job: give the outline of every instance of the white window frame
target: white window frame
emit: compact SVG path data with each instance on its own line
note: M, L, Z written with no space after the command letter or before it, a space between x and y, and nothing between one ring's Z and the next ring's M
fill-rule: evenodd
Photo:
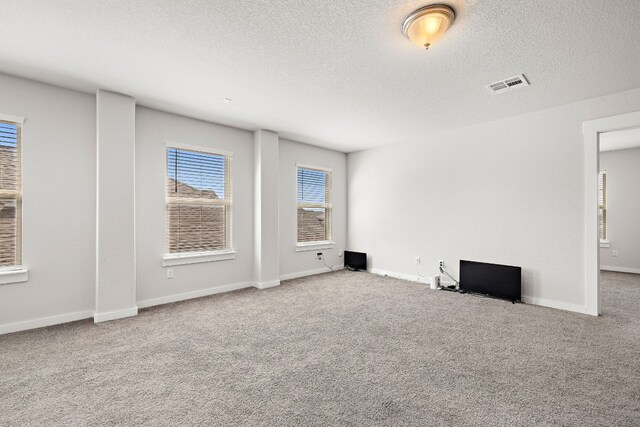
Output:
M296 187L296 252L311 251L321 249L333 249L335 246L335 242L333 239L333 170L326 167L301 163L296 163L295 167ZM329 203L320 204L312 203L301 203L297 201L298 178L298 170L299 168L316 170L326 172L331 174L331 183L332 187L330 192L331 196ZM297 231L297 210L300 208L323 208L328 209L330 216L329 220L331 223L331 235L327 240L308 242L298 242Z
M215 155L224 156L229 158L229 167L225 172L225 193L230 196L228 200L211 200L207 204L216 205L222 205L226 206L226 239L229 245L226 249L211 251L170 253L167 246L165 246L165 254L162 260L162 267L228 260L236 259L236 252L233 247L233 206L232 177L233 152L229 151L185 144L169 141L165 141L164 154L164 171L165 177L163 185L165 197L165 244L166 244L168 236L166 212L166 207L169 202L169 198L166 192L166 183L168 178L167 161L167 150L170 148L194 151Z
M17 155L20 189L16 194L16 216L17 220L16 241L16 257L20 262L12 266L6 266L0 267L0 284L8 284L28 281L28 270L24 263L23 252L23 190L22 186L23 166L23 158L22 154L23 148L23 125L26 120L25 117L11 115L0 113L0 121L12 123L18 125L20 134L18 145L18 151Z

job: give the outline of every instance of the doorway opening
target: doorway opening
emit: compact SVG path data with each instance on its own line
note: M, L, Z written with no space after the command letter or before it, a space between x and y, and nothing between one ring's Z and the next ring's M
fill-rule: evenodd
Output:
M584 255L585 275L585 311L589 314L598 316L601 312L601 278L600 274L601 260L601 245L604 254L609 255L605 250L611 250L610 254L613 259L611 226L613 222L611 209L612 179L612 174L600 165L605 166L611 156L603 155L607 160L601 159L600 149L602 145L604 152L617 151L609 149L614 146L627 146L632 149L627 139L633 140L636 136L640 136L640 112L631 113L584 122L583 128L585 143L584 171L585 189L584 199L585 249ZM620 185L620 176L616 175L616 185ZM633 250L629 250L628 256L635 257ZM616 258L620 258L620 247L618 250ZM640 248L636 249L640 258ZM608 259L602 254L603 261ZM604 267L613 267L605 264ZM622 242L618 241L616 245Z

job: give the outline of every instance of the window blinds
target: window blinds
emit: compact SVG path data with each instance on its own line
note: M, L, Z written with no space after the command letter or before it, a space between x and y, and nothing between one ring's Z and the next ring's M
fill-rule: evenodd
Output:
M0 120L0 267L21 265L21 221L22 199L21 176L21 126L15 123Z
M607 211L606 206L607 198L606 196L607 172L602 170L599 174L598 191L599 215L599 234L600 240L606 240L607 236L607 232L606 215Z
M297 243L305 243L331 240L332 236L332 171L298 166L297 169Z
M209 152L172 147L167 147L166 207L167 227L167 249L169 253L210 252L231 249L231 156Z

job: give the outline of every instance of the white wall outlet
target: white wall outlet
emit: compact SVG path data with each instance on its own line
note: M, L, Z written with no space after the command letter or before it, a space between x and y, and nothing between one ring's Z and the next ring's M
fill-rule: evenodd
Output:
M419 257L415 257L415 262L416 264L420 264L421 262L421 258Z
M341 257L343 256L343 252L344 251L340 250L338 252L338 257L342 258Z
M317 258L320 260L322 260L323 254L322 252L318 252L317 254Z
M618 257L619 255L618 249L613 249L612 252L612 256L614 257Z
M167 269L167 279L172 279L174 277L174 273L173 269Z
M439 260L438 263L438 268L440 268L444 267L444 260Z

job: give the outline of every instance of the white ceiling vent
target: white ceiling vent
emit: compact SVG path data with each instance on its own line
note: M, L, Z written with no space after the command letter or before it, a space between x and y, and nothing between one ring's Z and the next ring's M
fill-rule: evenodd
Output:
M519 75L514 77L492 83L485 87L493 94L497 94L523 87L530 85L524 75Z

